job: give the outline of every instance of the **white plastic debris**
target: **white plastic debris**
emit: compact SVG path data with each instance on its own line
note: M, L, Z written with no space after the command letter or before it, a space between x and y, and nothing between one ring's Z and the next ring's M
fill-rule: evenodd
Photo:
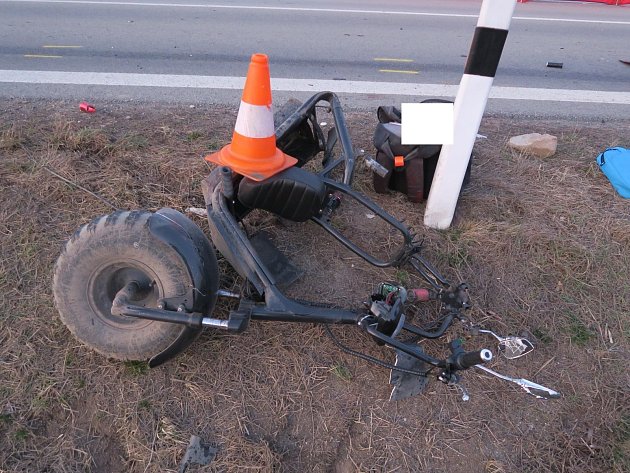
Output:
M193 214L198 216L205 217L207 216L207 209L204 208L190 207L185 210L187 212L185 213Z

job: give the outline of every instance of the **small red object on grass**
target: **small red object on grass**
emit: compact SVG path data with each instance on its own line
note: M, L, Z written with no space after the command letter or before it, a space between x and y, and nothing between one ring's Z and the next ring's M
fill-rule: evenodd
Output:
M80 105L80 110L83 112L90 113L94 113L96 110L94 106L86 102L81 102Z

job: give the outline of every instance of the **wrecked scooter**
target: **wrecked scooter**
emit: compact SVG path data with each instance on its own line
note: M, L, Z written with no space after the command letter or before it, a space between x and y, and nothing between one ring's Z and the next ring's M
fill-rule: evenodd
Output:
M339 349L391 370L392 399L397 400L422 392L432 372L444 383L458 386L465 400L469 397L460 383L460 372L474 367L517 385L534 396L547 399L560 397L556 391L526 380L507 377L484 366L494 358L491 349L465 351L459 338L450 343L450 355L442 360L425 352L418 340L442 338L454 323L461 322L474 334L489 334L499 340L499 351L512 360L533 350L532 343L521 337L503 337L473 325L465 313L470 306L467 285L449 282L422 255L422 246L406 226L351 186L357 160L337 95L321 91L299 106L290 101L277 119L275 137L278 149L297 159L297 164L258 182L223 165L213 170L202 183L212 244L196 224L176 210L164 208L156 212L140 211L119 211L98 218L78 229L67 243L56 264L53 285L55 301L63 322L80 341L108 357L124 360L147 360L154 368L185 350L205 328L232 333L244 332L251 320L323 324ZM369 263L382 268L410 268L426 282L427 288L407 288L389 281L378 284L375 292L367 296L362 309L352 310L287 298L282 290L299 276L299 272L263 233L248 237L244 226L249 213L258 208L294 222L314 221L345 247ZM401 245L389 260L376 257L358 246L331 223L334 214L350 199L384 221L400 237ZM330 329L331 324L349 324L395 350L396 362L391 364L343 346ZM244 280L241 294L220 288L215 247ZM416 326L405 314L409 304L434 301L439 308L432 328ZM212 317L217 297L238 298L238 307L225 318ZM325 134L316 114L323 109L332 114L333 124ZM317 174L301 167L322 153L322 168ZM404 334L414 337L411 341L402 339Z

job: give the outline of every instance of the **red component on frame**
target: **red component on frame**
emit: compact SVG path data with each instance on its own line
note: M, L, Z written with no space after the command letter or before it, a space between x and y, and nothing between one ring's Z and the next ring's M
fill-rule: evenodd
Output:
M96 110L94 106L86 102L81 102L80 105L80 110L83 112L90 113L94 113Z
M429 290L423 288L420 288L416 289L410 289L409 291L414 299L417 301L424 302L431 300L431 298Z

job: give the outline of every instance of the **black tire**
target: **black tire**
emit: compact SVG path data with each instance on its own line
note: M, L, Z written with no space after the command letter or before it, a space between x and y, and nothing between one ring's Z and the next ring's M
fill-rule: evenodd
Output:
M289 98L284 104L274 111L274 124L276 128L279 126L301 106L302 102L294 98Z
M181 325L122 316L111 315L111 304L115 295L127 282L134 280L147 283L152 289L133 304L156 308L158 299L184 295L193 282L185 263L175 249L153 235L149 229L148 220L153 213L145 211L120 211L96 219L78 229L67 243L55 266L53 284L55 303L62 321L77 339L89 347L106 356L122 360L145 360L166 348L176 339L182 329Z
M305 118L289 133L285 133L276 143L279 149L298 160L297 166L301 167L307 163L319 153L322 149L313 128L311 118ZM303 105L298 99L291 98L278 109L274 114L274 121L276 129L282 124L297 110Z

